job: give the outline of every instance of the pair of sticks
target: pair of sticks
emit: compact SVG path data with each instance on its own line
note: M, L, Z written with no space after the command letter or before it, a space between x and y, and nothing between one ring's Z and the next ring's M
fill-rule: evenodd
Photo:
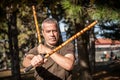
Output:
M89 25L82 30L77 33L64 42L60 45L54 49L49 53L48 53L43 57L46 58L47 58L51 55L59 50L64 46L70 42L78 37L91 28L95 25L96 25L98 21L95 21ZM36 7L32 6L34 18L35 23L36 27L37 34L39 43L41 43L41 39L40 32L38 25L37 19L36 15L35 8ZM33 68L33 67L31 64L29 67L25 68L24 72L27 72Z

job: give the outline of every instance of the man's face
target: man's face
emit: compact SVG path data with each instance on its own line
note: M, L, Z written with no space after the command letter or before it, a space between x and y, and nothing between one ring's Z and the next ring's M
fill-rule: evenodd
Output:
M44 26L42 32L44 38L46 43L47 43L47 45L51 46L55 46L58 41L59 37L59 33L58 29L56 25L52 23L45 23L43 24Z

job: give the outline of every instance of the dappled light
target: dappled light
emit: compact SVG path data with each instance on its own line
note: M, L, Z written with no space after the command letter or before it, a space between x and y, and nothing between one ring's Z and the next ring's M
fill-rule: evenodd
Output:
M84 62L86 61L80 60L80 63L83 68L87 68L88 67L86 63Z
M95 80L120 80L120 60L116 60L113 62L104 62L96 63L97 66L96 67L95 73L92 75L94 79Z
M39 28L41 32L42 21L47 18L55 18L58 22L58 26L61 28L62 25L62 30L59 30L60 34L61 34L59 40L60 40L60 44L56 44L55 47L59 47L59 48L55 50L51 48L54 54L55 53L57 52L66 53L63 51L57 51L65 46L64 45L69 44L67 43L72 42L75 47L72 53L75 53L75 57L76 59L73 70L67 72L73 73L72 80L120 80L120 8L119 3L120 5L120 0L117 1L113 0L0 0L0 80L34 80L34 68L32 69L28 72L24 73L24 68L22 63L28 51L42 43L45 42L44 35L39 32ZM87 28L86 24L87 25L95 21L98 21L91 27ZM64 44L60 47L58 46L63 42L67 41L67 40L70 40ZM71 40L67 39L77 33L78 33L76 37L76 35L70 39ZM53 60L57 57L51 59L57 64L57 70L59 65ZM36 50L31 53L35 53L38 51ZM62 69L64 69L65 66L62 66ZM64 56L65 55L61 54L60 55L64 57ZM63 63L57 59L56 59L57 61ZM52 31L56 32L56 29ZM72 48L74 47L70 46L68 47ZM63 61L66 61L70 58L67 59ZM86 29L84 30L82 32L82 29ZM103 39L97 39L99 38L97 37L101 38ZM52 54L48 56L49 58ZM81 33L77 32L81 31ZM63 36L63 41L62 39Z

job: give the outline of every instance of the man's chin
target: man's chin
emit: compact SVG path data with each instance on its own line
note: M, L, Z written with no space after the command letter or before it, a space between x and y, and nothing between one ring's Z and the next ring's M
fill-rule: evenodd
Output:
M56 42L51 42L50 44L54 46L55 44L56 46Z

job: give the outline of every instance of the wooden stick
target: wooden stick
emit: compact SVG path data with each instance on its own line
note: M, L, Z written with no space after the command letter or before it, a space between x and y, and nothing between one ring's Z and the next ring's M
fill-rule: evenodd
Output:
M67 44L78 37L79 36L83 34L85 32L91 28L96 24L97 24L97 21L95 21L89 25L79 32L74 35L63 43L54 49L49 53L48 53L43 57L46 58L47 58L54 53L59 50ZM31 65L25 69L24 72L28 72L29 70L33 68L33 66Z
M63 43L54 49L49 53L48 52L45 56L45 58L47 58L54 53L59 50L64 46L70 42L75 39L79 36L83 34L85 32L91 28L96 24L97 24L97 21L95 21L89 25L79 32L74 35Z
M36 15L35 6L32 6L32 7L34 18L35 23L36 27L37 35L39 44L40 43L42 43L40 34L40 30L38 26L37 18Z

